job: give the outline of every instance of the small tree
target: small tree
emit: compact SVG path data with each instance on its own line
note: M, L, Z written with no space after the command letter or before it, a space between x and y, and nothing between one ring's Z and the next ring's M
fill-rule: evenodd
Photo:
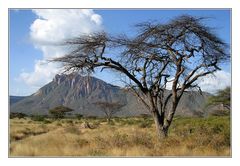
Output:
M73 109L63 106L58 106L54 108L49 110L49 112L55 119L59 119L64 118L65 114L68 112L74 111L73 110Z
M63 63L66 71L70 72L79 71L85 74L94 72L98 68L102 70L107 68L122 74L125 78L126 85L139 99L143 103L147 110L152 116L154 120L157 132L159 138L166 137L180 100L184 93L190 90L199 90L201 93L201 89L198 85L198 80L221 69L220 65L229 60L229 55L227 52L227 46L217 35L212 32L211 28L207 26L202 22L205 18L182 15L166 23L156 23L149 22L136 25L138 29L135 37L127 37L126 35L114 36L110 36L104 32L73 38L65 43L74 49L68 54L62 57L56 58L51 61ZM166 86L170 86L170 94L166 90Z
M231 90L230 87L226 87L225 89L221 90L218 91L217 94L208 98L207 106L212 106L221 105L228 110L230 110L230 106L231 94L230 95Z
M125 105L118 102L106 102L100 101L102 102L98 101L100 102L93 103L98 106L103 113L104 111L105 116L106 116L108 123L110 123L112 116L121 110L120 108L124 106Z

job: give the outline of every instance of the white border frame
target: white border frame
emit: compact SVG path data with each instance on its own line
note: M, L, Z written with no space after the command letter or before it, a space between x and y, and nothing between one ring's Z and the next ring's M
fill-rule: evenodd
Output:
M240 99L240 76L237 71L240 71L240 50L239 41L240 22L238 21L240 17L240 1L236 0L157 0L118 0L93 0L89 1L75 0L43 0L39 1L33 0L9 0L4 2L0 1L0 9L1 13L0 18L0 47L1 53L0 58L0 99L1 103L0 118L1 127L0 132L0 161L1 165L22 165L26 166L34 164L35 165L51 165L58 164L59 166L71 164L78 164L97 165L101 164L108 165L138 164L139 165L166 164L170 165L183 164L186 166L191 165L235 165L240 163L240 126L240 111L238 103ZM78 158L19 158L8 158L8 9L11 8L170 8L168 9L177 8L212 8L210 9L219 8L232 8L232 98L232 158Z

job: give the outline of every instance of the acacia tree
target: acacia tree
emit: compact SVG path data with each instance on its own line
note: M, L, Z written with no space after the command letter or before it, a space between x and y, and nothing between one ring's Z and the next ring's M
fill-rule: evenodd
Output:
M111 36L103 32L96 33L89 35L82 36L68 40L65 44L70 46L73 50L68 54L52 60L54 62L61 62L67 72L79 71L86 73L91 73L97 68L103 70L106 68L120 73L125 76L126 84L145 106L153 117L159 139L160 138L166 137L177 107L182 95L189 90L198 89L201 93L201 90L197 83L199 79L220 69L219 65L229 59L229 55L226 52L227 45L218 37L213 33L211 29L203 24L204 18L194 17L186 15L182 15L164 24L148 22L136 25L138 34L134 37L128 37L125 35L115 36ZM165 90L167 86L171 88L170 93Z
M49 113L56 119L62 119L65 115L67 112L72 112L73 110L73 109L63 106L58 106L54 108L49 110Z
M118 102L112 102L100 101L98 102L92 104L94 104L101 108L100 110L104 113L107 119L108 123L110 123L112 116L118 112L122 110L120 108L124 106L125 105Z

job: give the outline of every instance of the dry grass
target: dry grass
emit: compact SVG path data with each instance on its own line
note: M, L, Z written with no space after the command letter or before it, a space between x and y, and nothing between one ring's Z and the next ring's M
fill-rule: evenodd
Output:
M98 126L95 129L81 128L81 125L84 120L70 119L64 119L60 121L54 121L48 120L48 123L33 121L29 119L10 119L10 156L230 156L230 122L229 117L225 117L197 118L181 118L175 119L168 138L161 141L157 140L154 125L151 118L115 118L113 122L110 125L100 119L88 120L92 125Z

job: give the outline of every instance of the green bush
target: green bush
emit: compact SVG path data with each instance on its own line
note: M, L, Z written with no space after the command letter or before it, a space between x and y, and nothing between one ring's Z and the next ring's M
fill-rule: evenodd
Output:
M79 120L81 120L83 117L83 115L81 114L75 114L75 117Z
M41 115L33 115L31 118L31 120L36 121L41 121L41 122L45 120L45 116Z
M43 123L46 124L50 124L52 121L45 119L44 119Z

